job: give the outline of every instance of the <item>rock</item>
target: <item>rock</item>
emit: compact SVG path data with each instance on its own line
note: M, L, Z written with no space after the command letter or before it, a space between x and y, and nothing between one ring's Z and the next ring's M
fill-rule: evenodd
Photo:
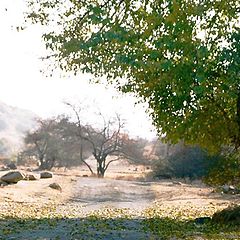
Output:
M195 219L194 218L194 223L199 224L204 224L212 220L211 219L210 217L200 217Z
M11 170L16 170L17 169L17 165L16 167L15 163L11 162L12 163L7 164L7 168Z
M172 178L171 175L167 174L158 174L154 176L156 177L156 178L160 180L163 179L171 179Z
M221 188L224 194L225 193L229 193L229 189L230 191L229 185L226 185L226 184L221 187Z
M41 172L40 174L40 178L52 178L53 176L54 175L50 172L44 171L46 172Z
M221 191L226 194L239 194L240 193L239 188L238 190L235 186L224 184L226 185L224 185L220 188L220 192Z
M24 179L25 178L25 174L19 171L11 171L7 173L1 177L1 180L8 183L17 183L19 181Z
M57 190L62 191L62 190L61 186L57 183L51 183L49 186L50 188L55 189Z
M182 185L182 183L177 181L173 181L172 184L175 185Z
M38 180L40 179L40 176L37 175L32 173L27 173L25 176L24 180L31 180L29 181Z
M8 183L3 181L0 181L0 187L3 187L8 185Z
M6 171L10 170L8 167L4 166L2 166L0 170L1 171Z

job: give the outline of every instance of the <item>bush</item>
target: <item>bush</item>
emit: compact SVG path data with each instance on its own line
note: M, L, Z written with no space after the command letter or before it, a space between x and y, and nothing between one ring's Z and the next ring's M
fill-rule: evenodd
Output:
M213 222L222 224L239 225L240 227L240 205L236 205L238 206L231 206L221 211L217 212L213 215L212 220Z
M240 183L240 168L239 153L234 152L236 153L225 154L225 156L222 156L218 158L214 165L210 170L208 174L204 179L205 182L209 184L217 186L218 185L230 184L233 185L239 185Z
M206 176L210 169L215 163L219 156L214 156L210 155L199 147L197 146L192 146L176 145L172 151L172 153L166 158L162 160L158 160L153 167L154 177L173 177L182 178L189 177L190 179L194 179Z

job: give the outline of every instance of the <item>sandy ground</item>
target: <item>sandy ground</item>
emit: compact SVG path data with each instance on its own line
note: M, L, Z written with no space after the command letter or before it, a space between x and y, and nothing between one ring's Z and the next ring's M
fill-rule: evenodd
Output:
M139 181L134 179L142 178L142 174L140 173L131 173L131 177L126 177L132 181L120 180L120 175L115 175L117 179L113 178L114 174L106 178L102 179L91 177L83 177L85 172L70 171L64 172L54 172L53 178L46 179L42 179L35 181L20 181L16 184L6 186L0 189L0 203L7 201L31 203L47 203L54 200L58 203L74 202L84 206L87 211L105 206L109 206L123 208L131 208L142 209L148 207L155 201L165 204L170 204L174 205L183 204L190 202L197 205L204 206L208 204L222 204L226 205L233 203L240 198L237 196L227 195L218 193L214 193L214 189L206 186L199 181L192 182L191 184L187 184L180 180ZM61 192L57 190L49 188L49 184L54 183L59 183L62 188ZM3 175L8 171L0 171L0 177Z
M200 182L195 182L191 184L180 183L177 181L141 181L137 180L129 181L110 178L111 176L107 178L101 179L89 177L82 177L84 172L76 172L72 171L62 172L54 172L53 178L49 179L42 179L35 181L20 181L16 184L0 188L0 205L1 211L8 211L8 203L17 203L29 204L40 207L54 202L57 206L56 210L61 214L67 211L67 214L73 214L78 217L83 217L93 211L105 208L115 209L131 209L136 213L144 210L157 202L160 205L166 207L180 207L186 205L192 205L200 209L211 205L225 207L240 200L238 196L224 195L218 193L214 193L212 188L207 187ZM13 235L10 239L54 239L57 233L62 237L56 239L75 239L69 237L67 231L62 232L64 228L60 226L58 230L34 232L32 236L30 232L23 232L17 235ZM135 230L124 237L114 238L115 234L111 233L112 238L100 238L103 239L146 239L150 238L137 230ZM62 186L62 191L49 188L49 184L54 182L58 183ZM138 229L138 220L130 225L134 229ZM142 177L142 171L130 179L137 179L137 175ZM0 176L6 173L2 170ZM87 237L80 239L89 239Z

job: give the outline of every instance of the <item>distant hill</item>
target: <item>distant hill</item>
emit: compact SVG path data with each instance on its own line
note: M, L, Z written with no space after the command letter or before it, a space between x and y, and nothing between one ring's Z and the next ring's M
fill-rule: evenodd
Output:
M10 106L2 102L0 102L0 156L7 156L19 149L22 146L25 133L36 126L36 121L37 115L30 111Z

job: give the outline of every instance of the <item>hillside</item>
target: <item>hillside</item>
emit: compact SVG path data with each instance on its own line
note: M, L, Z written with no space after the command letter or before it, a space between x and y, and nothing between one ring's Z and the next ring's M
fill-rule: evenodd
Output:
M26 132L31 129L36 125L36 121L37 115L30 111L21 109L19 108L10 106L2 102L0 102L0 155L2 156L6 156L12 153L17 150L21 147L23 142L23 138Z

